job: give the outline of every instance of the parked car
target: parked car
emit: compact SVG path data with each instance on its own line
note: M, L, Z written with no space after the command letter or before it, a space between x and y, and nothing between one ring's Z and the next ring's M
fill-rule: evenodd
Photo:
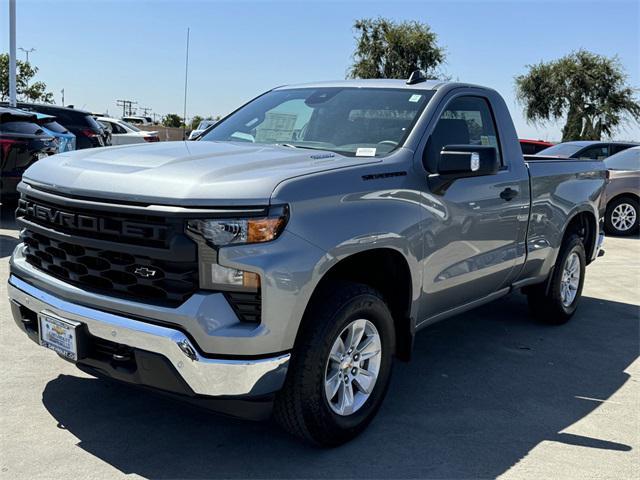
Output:
M573 141L569 142L565 142L554 145L538 152L537 155L546 156L553 156L567 158L583 159L602 160L610 156L626 149L640 144L629 142L613 142L591 141Z
M124 121L108 117L98 117L97 120L105 129L111 132L111 141L112 145L120 145L150 142L157 142L160 140L157 131L150 131L152 132L143 131L132 125L131 125Z
M122 121L126 122L132 125L136 125L140 126L145 125L152 125L153 123L151 118L150 117L138 116L124 116L123 118L122 116Z
M56 121L63 126L70 132L76 136L76 149L82 149L106 146L110 145L110 141L109 136L97 122L91 113L86 111L80 110L74 108L62 107L51 104L35 104L18 102L18 107L21 109L51 115L56 117Z
M525 163L508 108L496 90L466 84L429 81L416 72L407 80L357 80L279 87L259 96L219 122L197 142L170 142L115 148L92 153L64 153L37 163L26 172L17 213L24 240L12 254L8 292L15 322L32 340L51 348L86 372L159 389L230 413L258 418L271 414L290 432L318 445L337 445L362 432L377 413L389 385L394 356L408 361L416 331L524 287L532 311L543 323L558 324L568 321L578 308L587 266L602 252L601 199L606 180L605 164L597 161L535 160Z
M607 232L613 235L631 235L638 234L640 214L639 210L640 190L640 146L630 148L607 158L604 162L609 171L609 182L606 188L604 200L606 205L605 224Z
M528 155L532 155L537 153L549 147L554 145L553 143L541 140L519 139L519 141L523 154Z
M36 112L36 123L43 129L46 134L56 138L58 145L57 152L60 153L67 151L75 151L76 139L75 135L70 132L56 121L56 117Z
M215 120L204 120L199 123L199 124L196 129L192 130L188 138L189 140L193 140L203 133L206 129L218 122Z
M57 152L57 142L52 136L48 134L38 125L36 116L31 113L9 108L0 107L0 195L3 201L15 199L17 192L16 188L25 170L36 161Z

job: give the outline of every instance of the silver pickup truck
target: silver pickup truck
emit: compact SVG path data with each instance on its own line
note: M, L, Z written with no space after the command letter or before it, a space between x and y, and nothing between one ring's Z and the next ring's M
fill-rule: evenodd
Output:
M12 256L8 291L16 323L33 341L51 349L86 372L154 389L237 415L259 418L272 414L288 431L319 445L336 445L355 437L373 419L388 389L393 359L409 360L416 331L522 288L528 296L532 312L544 323L566 323L578 306L587 265L598 257L603 239L600 202L607 175L600 161L538 159L525 162L506 104L494 90L468 84L432 82L414 73L409 80L344 81L280 87L257 97L205 131L198 141L104 148L60 154L34 164L24 175L17 213L22 241Z

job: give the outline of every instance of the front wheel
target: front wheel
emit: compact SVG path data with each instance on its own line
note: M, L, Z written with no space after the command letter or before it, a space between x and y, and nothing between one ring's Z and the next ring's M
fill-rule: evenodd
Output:
M605 228L608 233L614 235L631 235L638 232L640 222L639 217L639 208L638 201L629 197L622 197L611 202L607 207L605 217Z
M312 302L301 327L301 331L292 355L285 385L276 400L274 413L277 421L289 432L312 443L323 446L335 446L350 440L366 428L377 412L384 398L390 378L394 345L395 341L393 320L388 308L380 294L369 286L352 283L341 283L327 290Z
M540 321L550 324L562 324L567 322L576 311L583 288L586 264L586 253L581 239L576 235L572 235L563 241L552 275L548 283L532 286L527 290L528 302L531 311Z

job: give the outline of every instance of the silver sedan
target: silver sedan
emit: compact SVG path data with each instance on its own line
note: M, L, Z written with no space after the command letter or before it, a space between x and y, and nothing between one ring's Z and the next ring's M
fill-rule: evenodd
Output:
M606 188L605 197L606 205L605 226L607 233L614 235L633 235L638 233L639 228L640 170L640 146L628 149L609 157L603 161L610 173L610 182Z

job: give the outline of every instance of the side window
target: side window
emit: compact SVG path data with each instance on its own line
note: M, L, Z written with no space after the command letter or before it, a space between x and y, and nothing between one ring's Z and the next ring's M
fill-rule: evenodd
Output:
M631 145L627 145L621 144L623 145L617 144L614 144L610 145L610 154L612 155L618 153L627 149L631 147Z
M436 172L440 153L443 147L449 145L482 145L495 146L501 159L496 126L488 101L482 97L470 96L462 96L454 99L448 104L439 119L428 141L423 154L423 163L426 169L431 172Z
M586 159L597 160L601 160L605 159L608 155L608 148L606 144L601 146L596 146L585 149L578 153L574 158Z
M116 123L112 122L110 122L110 126L112 127L112 133L117 134L123 134L127 133L125 129Z

